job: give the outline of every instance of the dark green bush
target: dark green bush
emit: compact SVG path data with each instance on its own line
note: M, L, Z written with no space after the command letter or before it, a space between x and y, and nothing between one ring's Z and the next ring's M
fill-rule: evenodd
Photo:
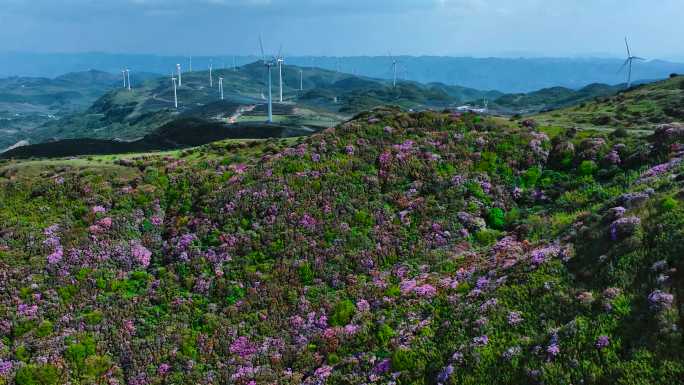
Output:
M16 374L15 381L17 385L56 385L61 383L59 370L55 366L47 364L41 365L30 364L19 368Z
M503 229L505 225L505 221L506 213L500 208L496 207L489 210L487 221L490 227L499 230Z
M355 311L355 307L354 303L350 300L344 300L337 303L330 318L330 323L334 326L343 326L348 324L353 316Z

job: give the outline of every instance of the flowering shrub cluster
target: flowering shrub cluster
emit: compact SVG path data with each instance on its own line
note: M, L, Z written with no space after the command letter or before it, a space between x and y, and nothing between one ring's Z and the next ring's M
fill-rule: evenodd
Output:
M507 121L470 114L410 113L381 109L364 114L336 128L299 140L212 144L171 157L145 156L123 163L118 177L56 169L50 178L0 179L0 384L374 384L531 384L676 383L684 376L681 304L684 245L684 212L677 203L677 162L653 158L669 165L652 173L650 164L627 162L646 139L631 139L619 144L599 134L589 140L531 124L515 125ZM640 196L646 175L655 191Z

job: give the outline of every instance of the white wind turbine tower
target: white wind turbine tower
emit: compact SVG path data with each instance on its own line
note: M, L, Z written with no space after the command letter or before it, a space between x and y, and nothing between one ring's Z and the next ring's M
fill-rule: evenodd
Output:
M213 63L210 62L209 67L209 73L210 87L213 88Z
M219 86L220 96L220 100L224 100L223 82L224 77L219 77Z
M300 69L300 91L303 91L303 71L304 70Z
M123 69L120 71L122 72L123 82L123 87L124 89L127 88L126 71L127 70Z
M628 67L627 82L627 89L631 88L632 78L631 80L632 74L632 66L634 60L638 60L642 61L647 59L635 56L632 56L627 37L625 37L625 43L627 51L627 58L626 60L618 72L618 73L622 71L625 67Z
M396 88L397 84L398 68L399 62L396 58L392 56L391 52L388 54L392 61L392 68L393 88Z
M171 78L173 84L174 96L174 103L175 109L178 109L178 105L177 88L177 81L176 77L173 76L173 72Z
M130 73L129 69L127 69L125 70L127 79L128 86L128 90L131 91L131 84L130 77Z
M264 52L262 39L260 35L259 40L263 64L267 67L268 75L268 118L267 123L273 123L272 96L272 68L276 65L275 58L270 60L266 60Z
M182 79L181 64L177 64L176 66L177 70L178 80L178 87L182 87Z
M193 71L192 62L192 56L190 56L189 59L189 72L192 72Z
M396 59L393 58L392 60L393 72L393 87L396 88L397 78L397 63Z
M281 47L278 54L276 58L275 57L278 66L279 74L279 100L281 104L283 101L283 82L282 71L282 67L284 63L284 58L281 54L282 50L282 45Z

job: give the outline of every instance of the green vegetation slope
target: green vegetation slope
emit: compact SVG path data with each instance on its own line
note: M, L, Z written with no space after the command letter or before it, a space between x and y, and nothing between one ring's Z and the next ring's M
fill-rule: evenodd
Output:
M574 106L543 114L538 119L547 123L558 124L567 127L575 126L604 128L649 129L658 124L684 121L684 76L673 76L666 80L637 86L609 97L600 97L595 100L584 102Z
M324 384L675 384L683 379L684 217L682 165L684 126L661 127L650 138L609 135L602 131L561 129L479 116L382 109L364 113L344 124L306 138L243 142L219 142L190 150L124 157L0 163L0 315L0 381L19 384L106 383L147 384Z

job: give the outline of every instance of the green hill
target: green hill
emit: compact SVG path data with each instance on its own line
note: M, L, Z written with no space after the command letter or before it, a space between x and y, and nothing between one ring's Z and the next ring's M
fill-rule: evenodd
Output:
M188 117L227 122L233 120L240 122L264 121L266 113L264 95L267 91L265 66L257 62L231 70L217 70L213 72L214 85L210 87L208 70L182 74L182 86L178 88L179 110L173 109L173 90L170 77L148 79L130 91L119 88L109 92L94 102L88 109L45 124L26 133L24 139L37 143L50 140L86 138L134 140L152 132L156 129L181 117ZM361 77L315 68L303 68L287 65L283 67L284 104L276 103L274 107L275 119L279 124L316 129L330 126L330 122L338 122L349 118L354 114L380 105L393 104L409 109L444 108L460 103L466 98L490 95L476 90L432 84L428 86L410 82L400 82L396 88L386 81ZM224 77L224 102L219 101L218 77ZM277 76L274 70L273 84L274 100L278 99ZM300 80L304 90L300 91Z
M684 378L683 318L684 272L684 126L675 124L660 128L650 136L617 136L589 128L578 130L476 115L405 111L385 108L363 113L338 126L304 138L217 142L181 151L54 160L0 161L0 285L2 382L22 384L104 383L137 384L353 384L376 383L417 384L677 384ZM646 89L641 87L622 95L637 104ZM673 80L653 86L660 93Z
M574 90L562 87L557 87L549 88L525 94L510 94L502 96L494 100L491 107L512 113L523 113L538 112L544 110L552 110L575 105L601 97L608 97L614 95L622 89L621 86L612 86L601 84L593 84L578 90Z
M217 122L259 122L265 120L266 111L264 95L267 89L265 67L258 62L235 69L214 71L214 85L210 88L208 70L183 74L183 85L178 89L179 109L173 108L173 89L170 77L151 77L139 73L133 90L121 89L117 76L94 71L66 75L52 80L32 79L26 91L15 91L22 88L8 80L4 88L14 93L3 95L0 91L0 99L13 104L12 112L21 106L35 106L29 115L18 118L7 112L7 119L0 119L0 148L8 147L20 141L35 143L65 139L89 138L111 140L136 140L179 118L190 117ZM306 68L287 65L283 67L284 102L275 104L275 120L278 124L315 130L343 121L362 111L385 105L398 106L406 110L447 109L466 104L482 108L484 99L488 100L490 112L501 115L530 114L542 111L554 111L541 117L554 116L569 122L617 127L621 125L638 128L650 123L674 120L680 114L679 99L655 102L655 108L626 101L638 109L624 112L620 107L602 109L599 104L614 101L621 87L593 84L579 90L557 87L524 94L505 94L495 91L482 91L437 83L425 84L401 81L395 87L388 81L362 77L316 68ZM663 88L658 84L644 87L644 99L661 97L649 91ZM224 77L224 101L219 100L218 77ZM273 71L274 99L278 101L277 71ZM45 112L59 110L59 116ZM569 106L578 106L567 110L555 111ZM584 108L592 109L583 115Z
M188 148L226 139L249 139L284 138L309 135L315 131L307 128L254 122L233 124L229 124L213 121L209 121L188 116L174 120L139 139L131 141L125 141L106 139L77 138L56 140L51 142L20 146L1 153L0 158L11 159L68 157L80 155L93 155L135 153Z
M658 124L684 121L684 76L674 76L669 79L652 83L636 86L629 90L622 91L613 96L599 97L593 100L585 101L574 106L542 114L538 119L546 123L561 125L565 127L577 126L615 129L620 128L640 130L649 130Z
M15 77L0 79L0 151L21 140L29 140L42 139L41 134L34 131L39 127L51 124L67 116L85 111L94 102L106 93L120 86L122 81L120 77L104 72L92 70L87 72L70 73L53 79L41 78ZM137 79L142 80L154 75L146 74L136 74Z

